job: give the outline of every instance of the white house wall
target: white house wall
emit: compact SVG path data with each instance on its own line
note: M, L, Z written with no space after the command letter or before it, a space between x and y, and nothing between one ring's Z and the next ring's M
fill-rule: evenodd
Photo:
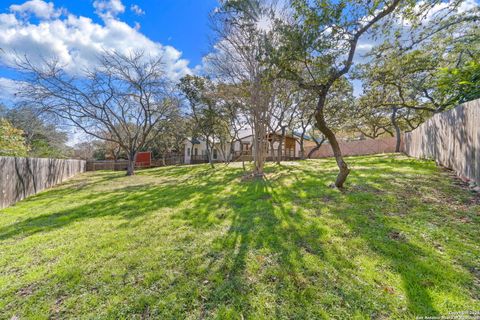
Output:
M196 154L194 153L195 147L198 151L198 156L207 155L207 149L206 142L204 141L198 141L201 143L197 144L193 144L189 141L185 142L184 153L185 158L185 162L186 164L190 164L192 160L192 155ZM214 160L217 161L225 161L225 160L222 153L218 147L219 146L216 146L217 152L217 159ZM230 150L230 144L226 144L226 150ZM188 150L190 149L190 155L188 151ZM227 153L229 152L224 152Z
M198 155L206 155L207 151L206 142L204 141L198 141L201 143L193 145L190 141L185 142L184 155L186 164L191 164L192 155L194 155L194 149L197 148L198 150ZM253 148L252 147L253 141L253 136L247 136L238 141L234 141L234 151L237 152L242 150L241 145L243 143L249 143L249 149ZM225 161L223 154L220 150L218 145L216 146L217 152L217 157L216 161ZM295 156L298 157L300 156L300 144L298 140L296 140L295 145ZM230 145L228 142L225 147L225 153L227 156L230 150ZM275 150L278 148L279 142L275 140L274 145ZM268 149L270 153L270 145L268 145ZM190 149L190 154L188 154L188 149Z

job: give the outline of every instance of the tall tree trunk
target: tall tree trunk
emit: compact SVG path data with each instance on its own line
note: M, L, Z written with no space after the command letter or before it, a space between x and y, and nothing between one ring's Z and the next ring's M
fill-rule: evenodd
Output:
M395 152L400 152L401 142L401 131L399 126L397 122L397 113L398 109L397 107L393 107L392 110L391 120L392 124L395 129L396 135L396 143Z
M209 141L208 136L206 142L207 155L208 163L210 164L211 168L214 168L214 165L212 159L211 147Z
M264 143L265 139L265 131L263 127L263 123L257 125L255 129L254 140L254 151L253 149L254 157L254 170L253 175L257 177L264 177L264 171L265 151L265 147Z
M303 133L300 139L300 156L301 160L305 160L305 156L304 141L304 135Z
M273 138L273 136L271 140L269 143L269 148L271 155L271 161L275 161L276 156L275 153L274 142L275 142Z
M344 160L338 142L334 133L328 126L325 120L324 112L324 108L326 100L325 94L319 94L319 98L315 115L316 122L316 126L329 141L339 170L335 184L336 188L342 188L350 172L347 164Z
M281 138L279 142L278 151L277 164L280 164L282 160L283 153L282 151L284 143L285 135L285 127L282 127L281 129L282 131Z
M131 176L135 174L135 168L136 154L138 154L134 151L132 151L128 153L128 159L127 172L126 176Z

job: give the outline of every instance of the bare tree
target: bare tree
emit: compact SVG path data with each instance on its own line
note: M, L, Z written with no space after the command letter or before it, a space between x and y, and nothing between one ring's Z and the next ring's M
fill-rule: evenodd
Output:
M262 177L267 145L267 132L271 114L272 81L270 72L263 62L262 56L265 56L265 38L271 35L269 31L259 28L259 21L265 16L269 14L269 9L257 3L245 11L235 9L235 5L243 5L239 2L235 3L230 1L225 1L220 9L213 17L212 24L217 37L215 45L215 52L207 56L207 63L218 79L237 87L243 106L246 118L253 130L253 149L254 167L253 176Z
M26 74L25 84L19 92L19 96L34 106L57 117L58 119L74 125L86 133L98 139L118 144L125 152L129 161L126 175L133 175L137 152L146 146L157 137L161 130L162 123L168 123L170 115L179 105L171 90L160 58L147 56L144 52L133 52L126 54L106 50L99 58L98 65L85 70L82 75L74 76L67 73L57 60L44 60L41 65L34 64L26 57L19 59L17 63L18 69Z

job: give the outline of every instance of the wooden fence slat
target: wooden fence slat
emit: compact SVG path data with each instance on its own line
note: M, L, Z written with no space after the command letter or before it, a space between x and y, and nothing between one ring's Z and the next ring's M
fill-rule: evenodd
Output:
M0 157L0 209L7 207L27 197L64 181L86 170L86 162L81 160L68 160L58 159L36 158Z
M462 178L475 181L480 186L480 99L460 105L451 110L435 115L410 133L405 134L405 153L412 157L435 160L441 166L454 170Z

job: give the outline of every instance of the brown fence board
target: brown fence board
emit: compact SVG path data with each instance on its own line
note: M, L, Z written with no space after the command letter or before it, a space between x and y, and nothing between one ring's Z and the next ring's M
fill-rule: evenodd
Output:
M405 135L405 153L410 156L418 158L435 160L439 165L456 171L460 177L475 181L480 185L480 99L459 106L454 109L435 115L413 131Z
M86 170L89 171L107 170L114 171L127 171L128 161L126 160L89 160L86 164ZM136 163L135 168L137 169L158 167L174 165L184 164L184 156L175 156L173 157L168 157L163 160L161 159L155 159L151 160L150 164L146 165L142 165L142 163Z
M64 181L74 176L79 173L85 172L86 166L86 162L81 160L69 160L57 159L35 158L0 157L0 209L4 208L17 202L27 197Z

